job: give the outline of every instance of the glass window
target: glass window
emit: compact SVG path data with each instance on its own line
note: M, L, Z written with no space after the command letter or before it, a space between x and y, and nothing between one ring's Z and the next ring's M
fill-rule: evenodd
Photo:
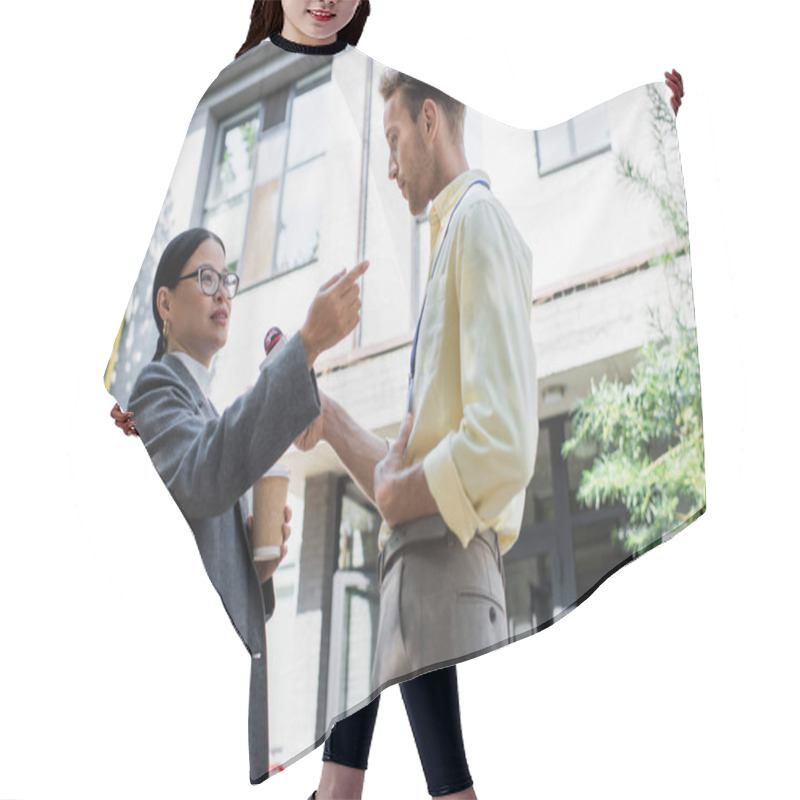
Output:
M346 481L342 487L339 529L339 553L336 572L333 577L332 597L331 660L329 679L329 714L336 714L362 700L370 691L371 668L376 640L379 615L379 589L377 583L378 537L381 521L380 516L352 481Z
M204 211L203 225L218 234L225 242L229 268L240 273L243 289L276 274L313 262L319 255L321 225L324 209L319 188L323 184L331 87L331 67L327 66L262 100L260 104L222 123Z
M279 227L279 237L275 271L282 272L311 262L317 258L319 249L321 221L324 207L322 195L318 188L322 185L324 163L323 159L316 159L287 174L283 197Z
M281 124L264 132L258 146L254 185L250 198L250 211L247 229L247 240L241 274L243 286L251 285L271 274L271 267L276 245L278 212L287 134L286 125Z
M572 120L574 144L577 157L581 157L607 149L610 145L610 131L605 104L600 105L581 114Z
M551 558L549 554L543 553L533 557L505 561L506 601L510 632L512 638L524 635L552 619L554 612L554 602Z
M378 535L382 519L376 510L356 497L357 490L353 484L349 484L343 493L340 526L339 569L377 570L378 546Z
M588 444L583 444L570 454L566 460L568 487L568 493L570 514L575 514L586 511L587 507L578 500L577 494L585 471L591 469L598 451L595 446ZM565 425L565 439L571 438L572 434L570 423L568 419Z
M629 556L618 539L612 535L618 527L618 521L613 519L574 526L572 530L574 553L576 587L577 597L581 597L603 579Z
M354 587L348 587L346 591L346 646L344 684L344 708L349 708L370 694L371 686L371 669L373 658L373 647L378 619L379 600L376 592L364 591Z
M611 148L610 131L605 104L602 104L563 123L540 131L536 131L535 135L539 173L543 175L605 151Z
M225 244L228 270L238 271L246 229L250 191L253 179L258 123L258 107L236 116L221 126L204 211L203 226L220 236Z
M321 223L324 207L320 189L324 180L324 159L327 142L325 134L331 91L329 67L298 83L292 103L290 128L284 180L284 187L278 226L278 244L273 272L283 272L314 261L318 257Z
M291 110L291 131L287 160L289 169L324 154L326 148L325 137L321 135L322 123L326 119L331 93L331 72L329 66L296 84Z
M549 428L544 425L540 426L533 478L527 489L523 523L523 529L532 528L537 523L553 521L556 515L555 508L554 490Z
M223 128L220 146L214 166L207 207L212 207L217 204L234 198L249 190L252 181L257 123L257 110L248 114L247 118L238 123L230 123Z

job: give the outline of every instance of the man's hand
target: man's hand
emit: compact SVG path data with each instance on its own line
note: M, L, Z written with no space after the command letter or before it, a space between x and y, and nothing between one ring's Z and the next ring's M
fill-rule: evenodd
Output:
M680 73L673 69L671 72L665 72L666 84L673 94L672 98L670 98L670 103L676 116L681 103L681 99L684 95L683 81Z
M376 504L386 524L391 528L413 517L408 517L408 498L406 494L404 479L409 477L409 470L403 467L405 453L413 424L413 417L410 413L406 418L397 439L391 446L385 457L376 464L374 471L374 487Z
M135 426L135 422L133 419L133 412L123 412L118 403L115 403L110 413L111 417L115 420L115 425L118 427L128 436L133 435L140 436Z
M292 517L292 509L287 505L284 510L284 517L285 521L282 527L283 542L281 546L281 553L279 558L262 561L255 561L255 566L259 581L263 584L271 578L280 564L288 553L288 548L286 543L291 534L291 527L289 524ZM248 534L252 536L253 515L249 515L246 521Z
M302 451L308 451L314 448L319 441L324 438L324 421L326 410L327 399L320 390L319 395L322 408L321 412L310 425L294 442L295 446Z

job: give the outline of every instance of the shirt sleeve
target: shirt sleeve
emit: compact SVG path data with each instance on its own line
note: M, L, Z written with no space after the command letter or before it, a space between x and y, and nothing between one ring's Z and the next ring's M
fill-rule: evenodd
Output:
M524 490L532 476L538 432L536 370L530 323L532 282L530 252L503 210L489 200L476 202L466 209L455 231L455 279L459 310L459 342L462 418L458 430L452 431L424 458L423 467L430 490L447 525L458 536L465 548L476 532L486 530L518 493Z

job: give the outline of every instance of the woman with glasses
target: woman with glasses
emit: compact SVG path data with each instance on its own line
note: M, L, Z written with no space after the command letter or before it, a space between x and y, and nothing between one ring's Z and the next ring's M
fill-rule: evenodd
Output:
M155 466L194 533L205 569L251 659L249 710L249 740L251 781L263 780L268 772L266 620L271 616L275 602L271 577L281 559L254 563L249 537L250 521L243 496L320 414L320 400L313 374L313 362L324 351L338 343L354 329L360 317L359 277L368 269L365 261L345 275L344 270L320 287L303 326L260 373L254 385L220 415L208 399L211 360L226 343L238 276L227 271L224 244L214 233L196 227L177 236L166 247L157 268L152 293L152 313L160 334L153 360L144 367L135 384L129 402L140 435ZM291 510L284 509L282 556L286 554Z

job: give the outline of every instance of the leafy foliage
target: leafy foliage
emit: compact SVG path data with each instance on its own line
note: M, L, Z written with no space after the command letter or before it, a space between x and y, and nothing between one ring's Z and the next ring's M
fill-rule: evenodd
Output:
M639 552L659 540L662 535L688 520L705 502L704 452L699 367L695 331L679 322L675 333L657 342L650 342L643 347L629 383L603 378L592 386L587 396L576 402L572 414L572 436L564 445L562 454L565 458L583 443L594 442L600 451L591 468L583 474L577 499L589 507L621 502L629 512L628 523L616 532L630 551Z
M623 153L619 153L619 172L622 178L648 198L655 201L659 206L662 216L674 231L676 237L684 247L688 242L688 216L681 174L677 161L676 117L665 98L654 85L647 85L647 91L650 102L650 125L657 155L655 164L647 170L636 164Z
M641 552L661 540L662 536L689 521L705 504L705 471L699 364L695 329L682 320L681 309L691 303L691 280L674 268L677 257L688 252L688 218L677 156L675 116L659 90L650 85L651 127L657 155L654 166L647 171L620 154L620 177L657 204L664 220L674 232L677 245L653 261L663 266L673 288L670 293L673 321L669 331L665 331L657 313L651 309L652 323L658 337L642 347L629 383L603 378L598 383L592 382L588 395L574 404L571 417L573 436L564 443L562 453L565 458L582 445L593 444L599 450L592 467L583 473L577 499L588 507L622 502L628 512L628 521L616 533L630 552Z

